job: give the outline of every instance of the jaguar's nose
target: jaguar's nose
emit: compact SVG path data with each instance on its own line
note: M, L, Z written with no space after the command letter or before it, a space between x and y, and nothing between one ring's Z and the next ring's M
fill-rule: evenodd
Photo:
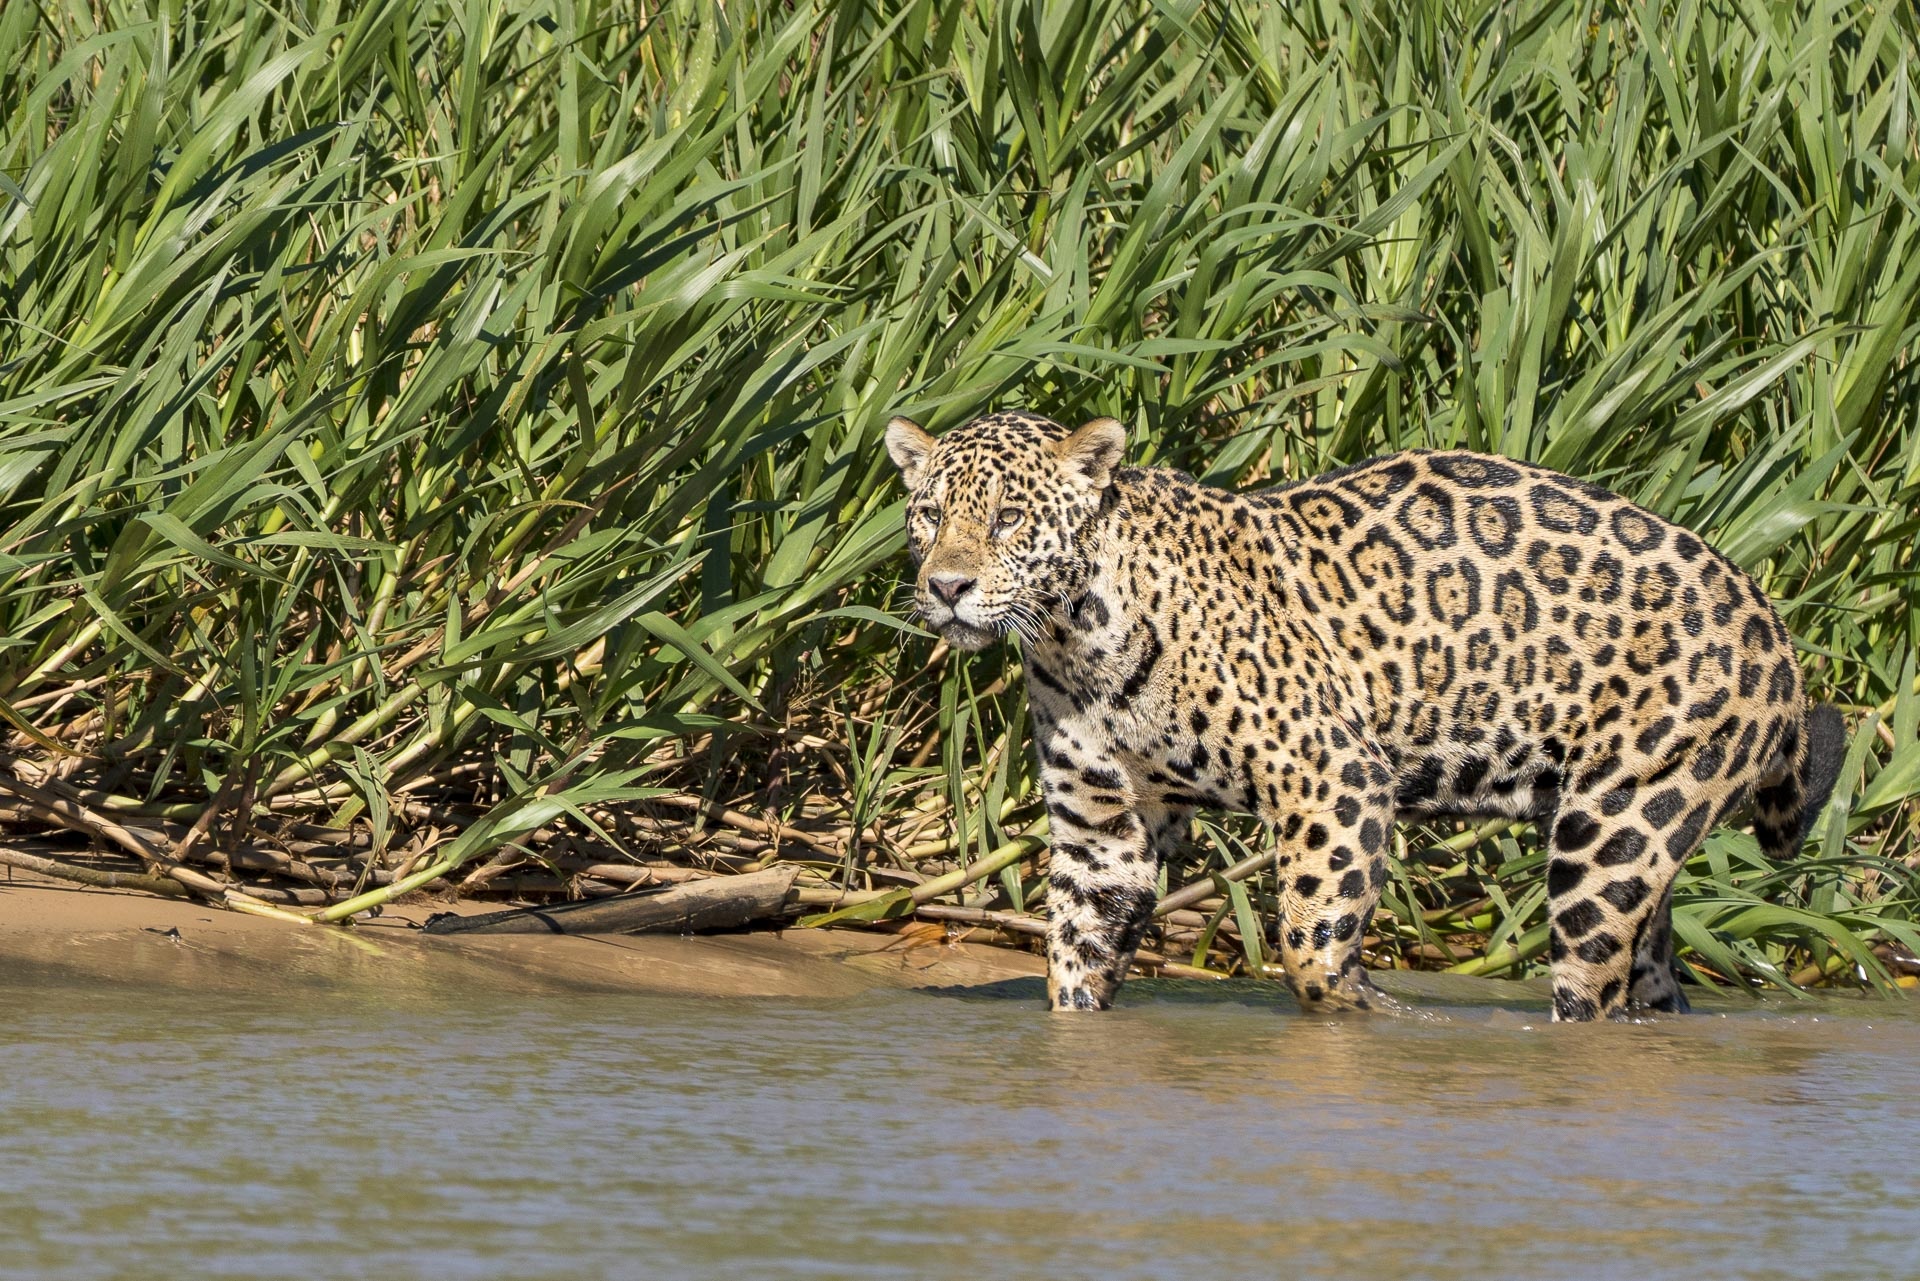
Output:
M950 573L937 573L929 576L928 584L935 595L950 607L956 605L962 596L974 587L977 580L962 574Z

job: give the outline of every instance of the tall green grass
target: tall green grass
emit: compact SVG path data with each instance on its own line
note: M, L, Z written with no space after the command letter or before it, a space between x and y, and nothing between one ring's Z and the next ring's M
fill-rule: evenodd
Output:
M631 852L694 797L745 816L849 889L908 883L1013 844L1036 818L1016 652L960 660L897 624L901 498L878 432L896 410L945 427L996 404L1129 422L1136 456L1232 485L1293 477L1403 445L1463 445L1532 458L1604 483L1710 536L1780 599L1818 695L1850 708L1854 749L1804 862L1769 868L1745 835L1719 833L1688 868L1676 915L1695 964L1725 977L1884 975L1889 946L1911 950L1920 773L1920 521L1920 23L1905 4L1801 0L1220 3L527 3L46 0L0 7L0 673L12 774L172 839L197 819L214 847L271 839L295 821L362 830L377 852L409 842L415 881L555 827ZM1375 954L1494 972L1533 965L1543 949L1541 861L1521 832L1408 832ZM1257 968L1267 881L1230 882L1165 949ZM1016 916L1042 905L1045 865L1023 843L961 905ZM1233 823L1202 828L1180 882L1245 857L1258 837Z

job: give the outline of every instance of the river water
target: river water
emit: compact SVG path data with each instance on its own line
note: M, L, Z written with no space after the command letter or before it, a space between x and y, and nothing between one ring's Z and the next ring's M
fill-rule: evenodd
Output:
M1135 982L1108 1017L1048 1017L1031 979L938 992L879 989L828 999L660 996L613 991L493 991L473 982L261 981L206 990L126 987L33 968L7 975L0 1013L0 1277L828 1277L1876 1278L1920 1275L1920 1023L1900 1001L1717 1002L1708 1013L1640 1025L1551 1027L1538 993L1486 1004L1496 985L1422 983L1417 1016L1310 1021L1270 986Z

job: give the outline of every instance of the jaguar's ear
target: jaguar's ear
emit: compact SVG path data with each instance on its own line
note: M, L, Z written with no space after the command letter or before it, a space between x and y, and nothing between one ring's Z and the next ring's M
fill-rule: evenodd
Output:
M1125 427L1115 419L1103 417L1089 421L1054 446L1056 456L1069 467L1077 471L1094 490L1103 490L1111 483L1113 471L1122 463L1126 444Z
M905 485L911 491L919 488L928 456L936 440L910 419L897 416L890 419L886 427L885 439L888 452L902 474Z

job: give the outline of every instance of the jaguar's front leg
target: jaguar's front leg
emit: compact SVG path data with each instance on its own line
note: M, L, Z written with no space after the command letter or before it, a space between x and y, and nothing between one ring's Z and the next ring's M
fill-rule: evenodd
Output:
M1361 791L1357 783L1327 812L1288 816L1278 825L1276 855L1282 913L1281 954L1286 981L1306 1013L1396 1008L1396 1004L1373 987L1363 963L1362 940L1388 873L1386 852L1394 816L1387 794ZM1364 762L1357 766L1355 778L1364 778Z
M1075 766L1070 760L1057 759L1042 768L1050 823L1048 970L1049 1007L1058 1011L1108 1009L1148 926L1157 897L1158 854L1179 818L1162 807L1137 804L1117 771L1106 765Z

